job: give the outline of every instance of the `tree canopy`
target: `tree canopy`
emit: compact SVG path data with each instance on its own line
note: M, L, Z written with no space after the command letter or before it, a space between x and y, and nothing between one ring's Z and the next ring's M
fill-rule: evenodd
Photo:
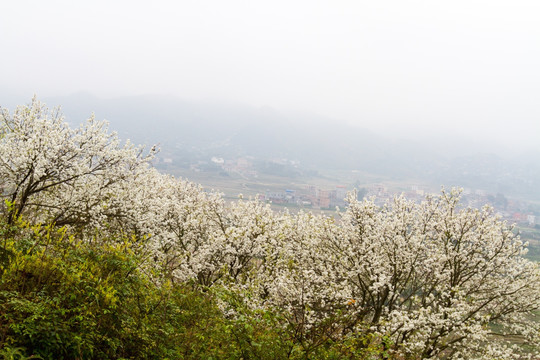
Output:
M157 172L150 164L154 152L123 142L107 129L107 124L92 117L77 129L72 129L57 110L49 110L35 98L30 105L0 112L0 193L4 201L0 212L2 227L0 305L0 345L42 356L72 357L78 350L83 358L145 358L158 347L173 357L196 358L202 354L185 348L186 334L194 331L203 338L221 331L237 339L200 340L217 351L230 344L230 355L214 353L217 358L263 358L254 345L259 343L275 358L387 358L487 359L516 358L540 352L540 323L534 319L540 309L540 266L523 258L526 247L513 227L498 219L491 208L473 209L459 205L460 190L444 191L417 204L400 196L379 208L372 199L359 201L354 193L349 195L347 208L335 217L272 211L266 203L244 199L228 204L219 194L205 191L194 183ZM207 333L190 325L194 319L173 315L190 307L182 300L187 292L212 314ZM91 328L92 338L80 337L86 328L71 327L72 315ZM163 343L150 335L145 326L167 334ZM53 331L59 333L56 343L43 334ZM245 326L243 332L234 334L237 324ZM123 350L130 346L140 350L130 353ZM83 284L86 275L93 292ZM146 350L132 345L140 340ZM70 292L81 287L78 296ZM161 309L161 321L154 309Z

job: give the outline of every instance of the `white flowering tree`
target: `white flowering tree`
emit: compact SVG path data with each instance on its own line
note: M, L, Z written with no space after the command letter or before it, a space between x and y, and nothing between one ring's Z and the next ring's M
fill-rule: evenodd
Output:
M523 258L525 247L512 228L499 220L488 207L481 210L459 207L459 192L443 192L441 196L428 198L419 205L399 197L380 209L371 201L358 202L354 194L349 197L349 206L338 225L326 220L304 215L296 226L297 232L291 234L287 259L277 266L281 275L273 284L273 301L275 305L287 307L293 323L308 337L312 328L322 328L334 337L349 334L372 334L386 341L384 345L389 353L416 358L512 358L528 347L517 347L519 343L531 346L540 344L540 323L533 321L533 311L540 309L540 271L538 265ZM326 319L334 319L333 327L325 324Z
M172 209L164 221L171 234L170 251L175 254L174 273L177 279L184 280L194 279L199 285L210 286L218 282L229 287L248 288L259 283L268 266L274 267L281 217L274 213L268 206L256 201L239 201L226 205L222 198L213 193L206 194L199 190L199 194L196 203L193 198L179 204L175 201L171 203L173 208L180 205L180 209ZM195 203L198 209L185 210Z
M446 192L417 204L400 197L380 208L371 200L359 201L351 193L347 210L335 218L310 214L274 213L268 206L256 201L239 200L228 205L219 194L204 191L200 186L159 173L148 164L154 152L144 155L142 149L127 143L122 145L116 135L108 133L106 123L91 118L77 129L71 130L57 110L50 111L34 98L29 106L18 107L12 115L5 110L0 111L0 194L5 202L0 213L6 223L13 223L18 215L34 223L53 223L76 231L90 239L107 233L122 232L146 240L137 242L138 250L147 254L152 265L161 264L164 271L155 273L177 282L205 287L226 287L250 307L279 313L294 342L302 344L306 354L329 339L333 341L354 338L363 339L354 346L370 346L369 340L376 342L386 355L398 358L485 359L519 358L525 352L540 352L540 324L534 321L533 312L540 310L540 272L538 264L523 259L526 248L514 230L495 216L490 208L476 209L460 208L458 191Z
M526 342L538 341L538 325L528 319L532 311L540 307L540 274L538 265L523 259L524 245L515 233L495 216L490 208L481 209L459 208L459 194L456 190L449 193L443 191L440 197L429 197L419 205L401 198L396 199L393 204L376 211L372 202L359 202L351 198L342 229L341 244L334 241L332 248L339 252L349 278L352 294L358 308L359 320L380 332L390 334L394 343L410 353L420 354L424 358L435 357L472 357L476 353L493 357L505 347L485 346L495 335L492 325L500 324L503 337L506 328Z
M93 116L77 129L71 129L57 109L51 110L34 98L29 106L19 106L11 115L6 109L2 109L0 115L0 161L1 195L9 203L5 213L8 223L12 223L16 215L24 215L38 222L53 222L59 225L69 225L78 226L89 223L94 218L102 222L104 213L110 216L123 216L115 209L106 207L108 200L115 195L115 186L122 181L128 181L134 175L137 168L146 167L153 154L143 155L142 149L129 143L122 145L116 134L107 132L107 126L105 122L95 120Z

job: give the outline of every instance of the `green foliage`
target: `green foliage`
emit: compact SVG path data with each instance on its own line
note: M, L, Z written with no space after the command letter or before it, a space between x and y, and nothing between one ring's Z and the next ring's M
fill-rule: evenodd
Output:
M118 335L122 325L118 316L120 310L119 303L129 290L132 280L129 275L135 265L130 258L125 244L98 248L86 243L81 243L66 235L64 230L51 227L30 227L20 223L18 229L11 229L11 236L5 236L3 250L13 254L12 259L5 267L0 286L1 343L28 349L45 358L77 358L104 357L114 352L121 346Z
M0 359L282 359L331 359L366 358L371 345L356 346L360 340L350 337L344 342L334 342L328 337L316 342L295 338L295 329L290 328L279 311L251 310L236 293L223 288L203 289L173 282L164 275L152 273L142 266L144 257L135 251L135 239L98 239L92 242L84 242L68 235L65 229L51 226L31 226L19 220L14 225L0 224L0 247L2 254L9 254L1 258L0 305Z
M22 348L15 348L8 346L7 346L2 349L0 349L0 353L1 359L6 360L20 360L39 359L43 359L40 357L35 355L25 356L24 354L26 349Z

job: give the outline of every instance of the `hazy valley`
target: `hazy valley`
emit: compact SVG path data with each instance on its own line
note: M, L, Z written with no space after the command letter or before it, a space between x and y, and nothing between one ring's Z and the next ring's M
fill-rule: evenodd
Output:
M240 195L271 202L274 209L290 208L293 212L301 209L332 214L336 206L345 207L344 193L357 189L361 196L375 196L381 203L401 194L421 202L428 193L437 194L443 186L464 188L463 200L465 205L479 207L489 203L508 223L517 223L525 230L524 236L531 244L530 258L540 260L540 153L533 151L518 153L501 145L482 146L467 138L465 128L463 137L423 139L408 133L398 138L330 119L307 115L282 113L270 108L256 108L242 105L211 102L188 102L172 96L136 96L104 100L84 92L65 97L47 99L50 104L62 104L62 110L70 122L83 121L93 112L97 119L107 119L110 123L110 129L118 132L121 138L150 147L156 145L160 150L153 165L161 171L199 183L209 190L217 190L232 201Z

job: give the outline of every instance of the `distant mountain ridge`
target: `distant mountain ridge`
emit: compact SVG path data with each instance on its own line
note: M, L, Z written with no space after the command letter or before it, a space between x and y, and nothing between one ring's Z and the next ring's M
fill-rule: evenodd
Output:
M450 151L443 149L445 144L388 138L366 129L314 116L281 113L269 108L258 108L242 105L221 104L210 102L190 102L171 96L149 95L102 99L87 93L76 93L68 96L42 99L51 107L61 105L67 120L73 124L84 121L93 111L98 119L107 119L110 123L110 129L117 131L122 138L149 145L159 143L164 153L183 154L188 157L195 153L208 159L212 156L229 157L251 156L260 159L285 158L299 162L302 167L310 169L355 170L387 176L398 181L402 179L417 179L426 183L465 186L540 201L540 154L533 152L517 157L504 158L493 154L478 152L467 153L467 146L462 139L448 139Z

